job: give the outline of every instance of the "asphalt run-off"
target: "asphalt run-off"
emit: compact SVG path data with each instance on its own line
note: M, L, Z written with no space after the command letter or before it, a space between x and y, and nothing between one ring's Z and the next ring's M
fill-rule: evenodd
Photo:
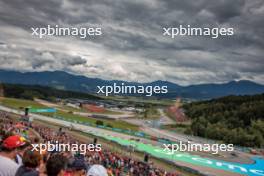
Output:
M189 163L194 165L208 167L216 169L223 170L236 173L252 176L264 176L264 159L258 158L259 157L252 158L255 162L252 164L244 164L229 162L225 162L218 160L206 158L203 158L199 156L195 155L191 155L187 153L181 152L175 152L173 153L165 151L161 148L150 144L146 144L139 142L131 140L124 139L106 134L96 132L89 132L96 136L101 137L108 140L116 142L121 145L127 146L131 146L132 145L136 150L148 153L153 156L155 157L177 162L177 161Z
M152 144L144 144L144 143L126 139L107 134L107 131L99 128L90 127L85 125L79 124L74 124L78 130L92 134L95 136L101 137L107 140L112 141L124 146L129 146L133 145L136 150L148 153L153 156L159 158L175 162L176 163L178 162L187 163L198 166L202 166L219 170L222 170L235 173L252 176L264 176L264 159L256 157L252 158L255 162L252 164L243 164L231 162L227 162L220 160L212 159L189 154L182 152L178 152L172 153L164 151L161 147L150 145ZM31 116L38 119L52 123L59 124L63 126L68 126L73 123L58 119L57 119L37 114L32 114ZM5 107L0 105L0 110L17 114L23 114L23 112L21 111ZM111 133L114 134L114 132Z

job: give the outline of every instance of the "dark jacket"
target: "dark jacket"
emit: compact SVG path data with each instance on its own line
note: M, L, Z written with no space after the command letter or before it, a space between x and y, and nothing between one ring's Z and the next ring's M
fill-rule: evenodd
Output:
M17 171L15 176L38 176L39 174L39 172L34 169L28 168L24 166L20 166Z

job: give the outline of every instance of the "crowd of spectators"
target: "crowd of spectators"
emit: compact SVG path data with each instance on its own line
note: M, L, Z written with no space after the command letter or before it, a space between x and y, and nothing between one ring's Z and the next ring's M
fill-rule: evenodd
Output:
M0 111L0 141L1 145L0 154L0 175L3 176L80 176L139 176L179 176L179 173L169 173L161 169L154 167L153 163L140 161L127 156L122 156L114 152L104 149L98 152L93 152L87 151L86 154L81 154L77 152L74 153L70 151L58 151L42 153L42 154L36 151L32 151L31 143L37 143L41 141L42 143L58 141L62 143L82 143L66 132L64 132L62 128L56 130L40 125L30 124L23 122L16 122L10 118L8 114Z

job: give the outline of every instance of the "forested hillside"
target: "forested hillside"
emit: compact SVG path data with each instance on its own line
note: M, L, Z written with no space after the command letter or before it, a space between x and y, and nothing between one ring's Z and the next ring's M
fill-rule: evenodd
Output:
M72 91L60 90L53 88L41 86L30 86L26 85L8 84L0 84L0 95L7 97L14 98L30 99L31 100L35 98L47 99L51 100L55 98L72 98L91 99L100 99L99 97L89 94L77 92Z
M221 98L208 101L197 102L184 105L185 112L188 117L192 119L192 123L190 127L187 131L187 133L191 133L194 135L220 140L227 143L232 143L237 145L255 147L264 147L264 94L259 95L249 96L229 96Z
M182 86L172 82L158 80L153 82L146 83L134 82L129 82L126 80L107 80L95 78L88 77L79 75L74 75L67 72L59 71L30 72L23 72L7 70L0 70L0 82L5 83L11 84L32 85L37 85L51 87L56 88L62 90L67 90L86 93L95 94L98 90L97 86L113 86L115 83L119 85L123 83L127 85L136 86L136 85L147 86L167 86L169 92L165 94L153 94L153 96L161 98L173 98L178 97L203 100L231 95L251 95L264 93L264 85L259 84L248 80L232 81L224 83L214 84L216 83L201 84L197 84L185 86ZM142 96L142 94L130 94L133 96Z

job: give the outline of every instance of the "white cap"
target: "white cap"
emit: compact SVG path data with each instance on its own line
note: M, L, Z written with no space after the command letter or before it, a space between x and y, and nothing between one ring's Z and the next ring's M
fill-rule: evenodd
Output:
M97 165L93 165L89 170L87 174L87 176L108 176L107 171L102 165L95 164Z

